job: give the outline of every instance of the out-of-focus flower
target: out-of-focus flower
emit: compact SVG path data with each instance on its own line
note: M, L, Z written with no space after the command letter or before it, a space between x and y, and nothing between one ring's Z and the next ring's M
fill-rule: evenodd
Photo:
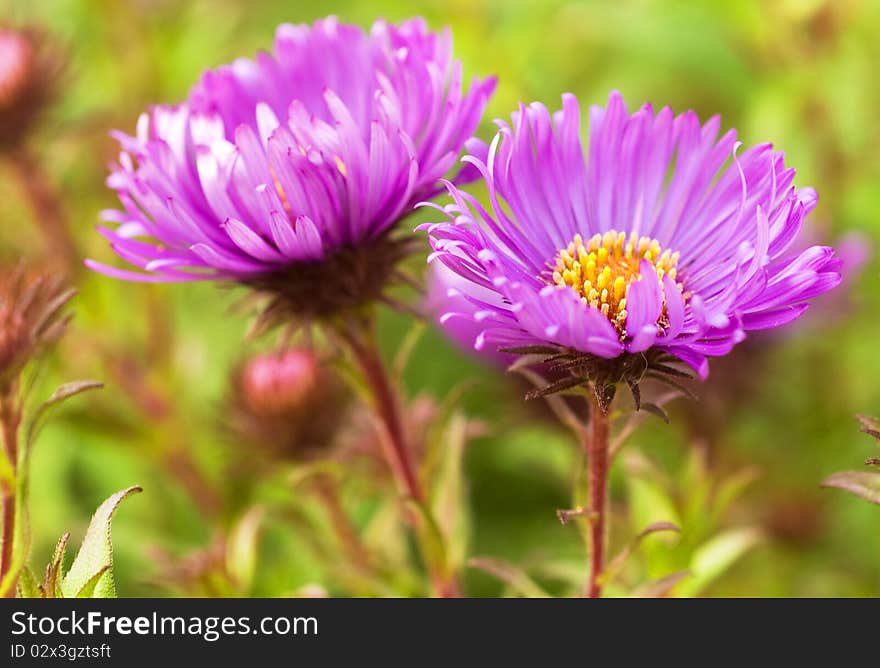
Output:
M48 46L46 39L39 31L31 29L16 29L0 26L0 150L9 150L22 142L41 113L53 99L57 76L60 70L61 60Z
M107 182L119 195L123 210L105 212L104 219L119 226L101 230L119 256L147 273L130 272L88 261L91 268L119 278L148 281L173 281L217 278L238 281L274 295L276 308L306 318L329 316L379 297L392 276L393 267L412 242L390 239L389 230L419 201L436 195L438 180L454 165L456 157L477 126L495 81L476 81L464 91L460 63L452 59L450 32L431 33L420 18L396 26L377 20L369 34L331 18L308 25L283 25L278 28L273 51L205 73L183 105L155 107L141 117L135 138L117 133L123 151Z
M271 458L290 460L301 460L326 450L333 445L335 435L341 423L340 418L348 406L348 397L344 385L332 372L323 367L313 351L305 348L298 348L279 352L271 352L255 356L243 364L235 374L227 419L228 425L244 446L252 445Z
M720 122L716 116L703 126L692 111L676 117L668 107L655 114L649 105L630 115L619 93L613 92L606 108L591 107L589 149L585 156L580 141L580 106L572 95L563 96L563 109L552 115L541 103L521 107L510 126L504 122L487 155L464 158L482 172L489 190L490 207L486 210L474 197L448 183L454 202L443 209L451 220L422 226L429 233L435 257L481 291L493 292L491 300L474 291L460 290L473 307L462 313L480 324L476 347L551 348L571 357L571 373L601 374L610 384L631 372L639 378L651 365L665 367L669 360L681 360L706 377L709 356L725 355L751 331L775 328L793 321L807 309L809 300L840 283L839 262L831 248L815 246L798 253L790 252L806 216L817 202L814 190L793 188L794 170L785 168L782 155L763 143L739 154L734 130L717 138Z
M479 288L470 284L462 277L441 263L435 263L431 268L428 278L425 309L437 323L444 333L457 345L488 363L503 368L509 366L515 359L515 355L501 352L494 348L486 347L479 351L474 350L474 341L481 332L481 324L473 318L472 305L460 288L473 292ZM487 290L482 290L482 298L498 301L497 295Z
M0 270L0 394L6 394L26 363L36 355L47 345L54 343L64 332L72 316L63 313L63 307L75 295L75 290L65 288L60 282L45 274L28 272L21 265L16 268Z

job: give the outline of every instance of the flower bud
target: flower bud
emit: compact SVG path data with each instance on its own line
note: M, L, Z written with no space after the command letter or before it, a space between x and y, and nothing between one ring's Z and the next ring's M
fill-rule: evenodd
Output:
M14 270L0 269L0 393L7 393L26 363L40 352L42 348L55 342L63 334L70 317L63 315L63 307L75 293L47 275L28 272L20 266Z
M37 118L52 100L61 62L57 54L48 48L44 35L34 30L18 30L0 27L0 150L12 149L24 139Z
M332 445L340 422L340 415L347 405L347 396L341 381L331 372L322 366L317 354L306 348L296 348L290 350L260 354L246 361L238 370L233 379L233 393L229 401L229 426L241 445L255 447L270 459L299 460L312 456Z

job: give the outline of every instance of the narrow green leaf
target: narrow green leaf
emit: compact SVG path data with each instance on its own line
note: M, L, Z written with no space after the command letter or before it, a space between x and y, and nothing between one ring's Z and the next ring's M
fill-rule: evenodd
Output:
M52 409L66 400L81 393L95 389L103 388L103 382L92 380L81 380L67 383L57 388L45 402L39 406L31 419L27 432L26 445L28 450L35 440L44 423L47 416Z
M20 571L17 587L18 591L17 594L19 598L41 598L41 593L40 588L30 568L26 567Z
M664 521L659 521L651 524L644 529L632 539L628 545L609 562L600 576L600 580L603 584L607 584L612 581L623 568L627 560L639 546L644 539L653 534L660 532L668 532L681 533L681 528L672 522Z
M468 530L467 521L468 515L464 510L465 490L463 479L463 463L468 435L468 422L461 413L456 412L449 419L438 443L442 459L435 475L435 483L432 496L434 515L445 540L447 559L455 571L466 559Z
M51 561L47 567L42 589L44 598L62 598L61 586L63 577L63 562L67 543L71 534L67 532L59 540L57 544Z
M880 505L880 473L868 471L843 471L831 475L822 482L822 486L841 489L872 503Z
M91 521L79 551L69 571L64 578L62 585L62 592L65 599L79 596L81 592L86 591L91 581L95 580L90 592L93 598L115 598L115 585L112 574L111 520L114 512L123 499L131 494L141 492L142 488L134 485L111 496L98 508Z
M757 529L750 527L743 527L722 532L701 545L694 553L691 561L690 570L693 577L682 583L680 593L684 596L696 596L702 593L708 586L725 572L740 558L761 540L761 534Z
M226 554L227 562L230 573L243 591L246 592L250 590L257 565L258 551L258 542L261 524L265 514L265 508L261 506L252 506L234 526L227 542Z

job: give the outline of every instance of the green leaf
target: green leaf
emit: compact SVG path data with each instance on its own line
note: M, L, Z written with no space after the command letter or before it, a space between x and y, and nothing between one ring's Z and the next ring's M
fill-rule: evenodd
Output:
M828 487L842 489L872 503L880 505L880 473L865 471L843 471L831 475L822 482L822 487Z
M115 589L112 595L101 595L101 592L98 588L101 582L105 575L110 575L111 566L108 564L101 568L93 575L89 579L80 589L76 594L76 598L106 598L115 597Z
M258 543L261 524L266 512L263 506L252 506L234 526L227 541L226 552L227 563L230 573L244 593L250 590L256 570L258 555Z
M26 446L28 450L35 440L44 423L46 418L53 408L74 396L90 390L103 388L103 382L92 380L81 380L67 383L58 387L48 399L38 407L30 422L27 433Z
M661 474L637 450L630 450L625 461L626 468L629 474L627 478L630 503L630 512L634 528L646 527L657 523L668 522L678 526L682 525L681 517L675 506L673 499L667 490Z
M456 412L450 418L444 432L438 442L441 447L440 454L443 458L434 477L436 481L432 496L432 504L436 520L445 542L447 558L452 569L457 570L465 561L467 552L468 526L468 514L465 507L465 488L462 470L468 435L468 424L466 418L460 413Z
M41 587L44 598L62 598L61 585L63 577L62 569L66 546L70 536L69 532L63 535L59 540L55 549L52 560L47 567L44 581Z
M18 590L17 594L19 598L41 598L41 593L40 588L30 568L25 567L20 572L17 586Z
M61 589L65 598L79 597L84 595L96 598L113 598L116 594L112 571L111 520L114 512L123 499L131 494L141 492L142 487L134 486L111 496L98 508L91 521L80 549L69 571L64 578Z
M599 578L602 584L609 584L623 568L626 562L633 552L637 549L644 539L653 534L660 532L668 532L681 533L681 529L676 525L670 522L664 521L660 521L649 525L633 538L628 545L609 562Z
M691 560L690 571L693 577L683 582L679 592L686 597L699 595L710 584L724 573L740 558L761 540L761 534L757 529L750 527L745 527L725 531L715 536L701 545L694 553Z

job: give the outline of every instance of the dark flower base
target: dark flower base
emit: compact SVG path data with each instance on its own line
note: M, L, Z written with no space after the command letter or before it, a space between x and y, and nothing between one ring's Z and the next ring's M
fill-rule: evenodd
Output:
M260 327L265 327L292 322L327 321L358 310L366 304L385 299L385 289L397 281L396 268L399 262L416 248L420 242L410 237L396 238L386 235L375 240L339 250L322 261L297 263L282 271L265 274L245 281L246 285L268 296L270 300L261 317Z
M580 388L587 388L594 394L601 409L606 413L614 398L618 384L624 383L629 387L637 410L645 410L656 414L666 420L667 416L659 406L641 401L640 383L647 379L652 379L670 386L685 395L693 395L680 381L694 378L685 365L675 357L661 350L652 348L642 353L627 353L612 359L607 359L569 348L551 345L502 348L502 352L536 357L534 363L543 365L556 380L527 394L525 399L531 399Z

